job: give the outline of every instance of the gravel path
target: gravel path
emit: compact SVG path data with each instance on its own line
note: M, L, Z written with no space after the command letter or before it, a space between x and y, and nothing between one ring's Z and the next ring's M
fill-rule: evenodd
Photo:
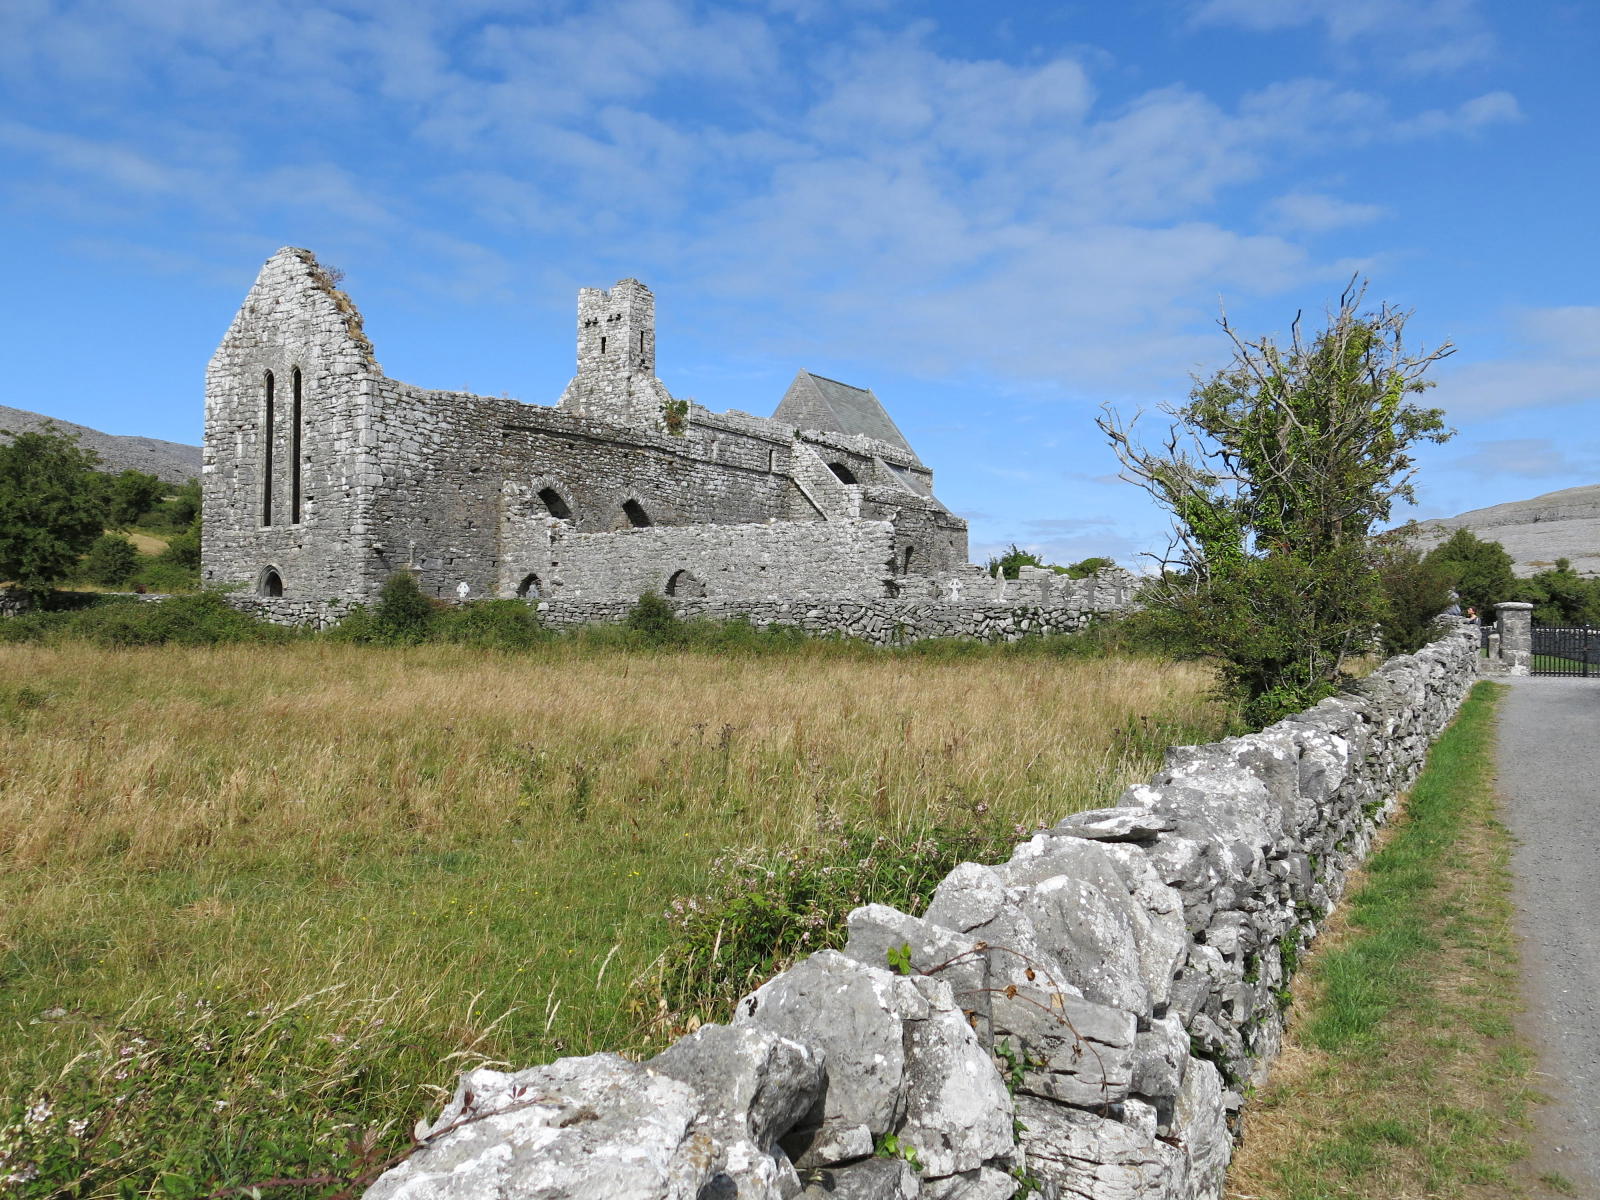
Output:
M1498 763L1504 820L1516 838L1512 860L1528 1007L1524 1025L1540 1054L1541 1090L1553 1096L1555 1102L1537 1109L1539 1167L1558 1170L1578 1185L1582 1196L1600 1197L1600 679L1516 678L1500 709Z

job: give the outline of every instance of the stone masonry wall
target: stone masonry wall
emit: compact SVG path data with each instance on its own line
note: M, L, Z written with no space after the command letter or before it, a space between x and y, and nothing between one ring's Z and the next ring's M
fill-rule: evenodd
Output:
M932 638L968 638L986 641L1014 641L1028 636L1077 632L1098 614L1085 609L910 601L881 599L865 600L829 598L812 601L699 599L672 599L677 614L685 619L746 620L758 626L778 625L793 626L815 635L837 634L877 645L905 644ZM554 601L542 607L541 618L554 628L620 621L632 607L632 601Z
M630 603L646 590L664 593L688 588L684 595L734 599L764 600L775 595L796 597L881 597L894 547L895 528L886 521L842 521L639 528L610 533L565 534L552 542L551 553L560 563L550 578L571 581L570 585L543 593L567 600L627 598Z
M1282 1038L1285 981L1471 684L1478 642L1471 628L1387 663L1350 695L1327 700L1258 734L1169 751L1165 769L1109 808L1074 814L1022 844L1003 865L961 864L941 883L921 917L873 904L851 913L848 945L809 957L739 1002L730 1024L705 1026L645 1063L599 1053L517 1072L471 1071L413 1156L372 1185L367 1200L526 1200L607 1196L610 1200L822 1197L895 1200L1009 1200L1025 1173L1047 1200L1148 1200L1220 1196L1243 1087L1262 1080Z

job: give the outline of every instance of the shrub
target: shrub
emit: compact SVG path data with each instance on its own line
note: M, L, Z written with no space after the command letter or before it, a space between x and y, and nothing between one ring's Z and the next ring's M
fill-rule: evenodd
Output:
M654 591L645 591L623 620L624 627L638 635L645 644L656 646L679 644L684 640L684 624L666 599Z
M750 850L721 857L713 865L714 881L708 894L674 901L666 915L674 940L633 987L632 1005L637 1015L657 1026L659 1032L674 1032L710 1019L724 1019L736 1000L807 953L844 945L847 913L860 905L877 902L917 912L944 876L962 861L997 861L1009 852L1017 831L982 822L988 806L978 805L965 822L942 822L896 833L823 815L814 843L782 850Z
M436 607L421 591L412 575L405 571L397 571L390 575L380 590L378 601L373 611L376 632L381 640L411 644L427 640L429 629L437 611Z
M504 650L524 650L551 640L553 635L540 624L535 610L526 602L519 600L480 600L438 613L429 632L437 640L487 649Z
M80 639L110 647L170 645L210 645L234 643L287 641L298 635L292 630L259 621L228 606L219 594L206 592L154 602L138 602L123 598L75 612L43 615L54 619L43 627L41 640Z
M150 592L161 593L176 593L194 591L200 589L200 577L198 568L184 566L168 561L164 555L152 560L146 559L134 579L135 583Z
M1431 556L1425 557L1412 547L1402 546L1386 547L1378 567L1383 595L1382 642L1385 654L1414 653L1432 640L1439 625L1439 617L1452 603L1451 589L1453 574L1450 565Z
M106 586L121 586L127 584L139 567L140 553L130 540L117 533L104 533L92 544L83 563L82 572L87 581Z

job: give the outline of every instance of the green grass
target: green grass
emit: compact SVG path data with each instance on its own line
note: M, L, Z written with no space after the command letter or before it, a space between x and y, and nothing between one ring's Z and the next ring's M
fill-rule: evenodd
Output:
M0 645L0 1153L40 1171L21 1196L184 1196L268 1176L350 1173L363 1158L360 1137L393 1151L418 1117L435 1114L457 1068L484 1060L520 1066L602 1048L648 1051L671 1029L630 1008L631 984L677 936L666 916L675 899L723 891L732 872L766 872L776 860L811 865L765 887L787 907L764 930L794 953L804 950L811 868L836 855L854 885L823 896L830 908L926 887L933 859L910 848L933 826L992 837L1110 799L1154 768L1167 741L1212 740L1230 725L1203 668L1129 657L1061 658L982 646L955 654L865 652L827 643L753 652L648 651L567 639L510 655L451 645L372 647L299 639L285 643L108 650L85 642ZM744 948L710 979L695 958L687 987L696 1008L760 966ZM888 835L891 845L830 832L840 826Z
M1437 741L1393 829L1315 948L1296 990L1289 1037L1271 1083L1246 1107L1246 1137L1230 1172L1230 1193L1270 1200L1387 1200L1392 1197L1509 1197L1529 1194L1519 1172L1531 1104L1531 1055L1514 1034L1518 969L1509 898L1508 835L1494 816L1494 712L1504 685L1479 682L1449 729Z

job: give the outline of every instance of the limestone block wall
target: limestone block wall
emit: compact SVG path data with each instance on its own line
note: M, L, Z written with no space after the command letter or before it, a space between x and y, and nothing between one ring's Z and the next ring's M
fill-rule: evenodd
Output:
M872 905L852 912L847 946L810 957L740 1001L729 1025L706 1026L645 1063L600 1053L516 1072L472 1071L413 1155L373 1184L368 1200L496 1197L731 1198L855 1197L1009 1200L1025 1175L1047 1200L1219 1198L1245 1085L1262 1080L1282 1037L1285 976L1308 945L1473 680L1475 633L1456 630L1416 655L1393 658L1350 695L1327 700L1258 734L1169 751L1165 768L1111 807L1072 815L1018 847L1005 864L957 866L920 916Z
M775 596L880 597L894 547L894 527L884 521L842 521L639 528L604 534L562 533L551 541L550 554L560 563L551 573L552 586L545 593L566 600L635 600L646 590L728 599L764 600Z
M931 638L968 638L986 641L1015 641L1028 636L1076 632L1100 614L1079 608L1054 608L880 599L823 598L815 600L674 599L673 608L684 619L746 620L758 626L779 625L796 627L814 635L838 634L876 645L906 644ZM621 621L632 607L633 601L559 601L542 605L541 620L557 628Z

